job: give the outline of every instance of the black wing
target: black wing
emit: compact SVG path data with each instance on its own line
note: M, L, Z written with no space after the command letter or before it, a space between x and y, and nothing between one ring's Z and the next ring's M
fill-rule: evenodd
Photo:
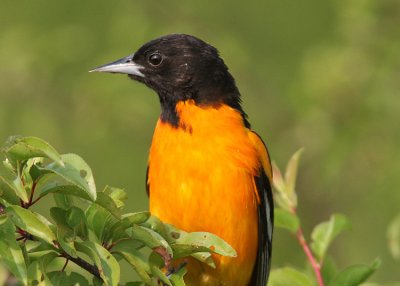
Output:
M258 252L256 264L252 275L251 286L265 286L268 280L270 269L271 261L272 239L274 216L274 209L271 185L267 176L263 170L260 170L260 175L255 177L254 178L260 200L260 204L258 206Z

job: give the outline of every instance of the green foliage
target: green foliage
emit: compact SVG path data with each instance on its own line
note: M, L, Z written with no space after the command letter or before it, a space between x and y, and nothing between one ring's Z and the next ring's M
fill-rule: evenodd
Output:
M340 214L335 214L337 215L332 215L329 221L318 224L314 229L311 235L312 240L311 247L313 251L317 257L320 263L323 261L324 257L329 246L334 239L343 231L350 228L350 223L345 216Z
M164 269L172 267L174 259L191 256L214 267L211 253L229 256L236 256L235 250L225 242L213 234L201 232L187 233L161 221L147 212L127 213L122 212L127 198L126 193L121 189L107 186L101 191L97 191L91 169L83 159L75 154L60 154L51 146L41 139L33 137L11 137L1 151L5 157L0 187L0 267L0 284L14 283L7 280L15 279L18 285L120 285L120 262L124 260L135 270L141 280L126 283L126 285L159 285L159 281L170 286L184 286L183 276L187 273L184 265L173 266L176 270L167 274ZM48 215L39 206L42 199L51 195L55 201ZM87 271L77 271L76 265Z
M345 269L341 272L336 275L333 279L329 285L332 286L356 286L367 280L380 266L380 260L375 260L370 266L366 265L353 265Z
M288 285L309 286L315 285L342 286L355 286L360 285L368 279L380 266L380 261L376 260L370 265L353 265L348 267L341 271L338 271L334 262L327 252L334 239L342 232L350 228L350 222L343 214L335 214L331 216L329 220L321 223L315 226L311 234L311 243L309 247L301 227L301 221L297 211L298 201L295 186L299 161L302 150L298 150L292 157L287 165L284 178L277 166L273 164L274 178L275 196L278 207L275 209L276 227L284 229L295 235L299 243L303 249L308 260L307 264L311 265L313 272L306 269L301 270L290 267L277 268L272 270L269 286L284 286ZM395 219L391 226L390 237L397 238L398 223Z
M400 260L400 215L399 213L390 223L388 229L387 234L389 249L392 255L395 259Z
M33 137L11 137L2 149L5 158L0 184L0 268L0 285L13 283L19 285L120 285L120 262L125 261L132 267L141 281L126 282L125 286L153 285L184 286L185 264L173 264L173 260L191 256L215 268L211 253L235 257L236 251L225 242L213 234L202 232L187 233L163 222L146 212L124 213L124 207L127 196L123 189L107 186L101 191L97 191L91 168L83 159L75 154L58 154L54 148L41 139ZM380 261L376 260L370 265L351 265L339 271L328 251L335 238L342 232L350 228L350 221L342 214L333 214L330 219L315 226L310 236L311 240L310 246L304 236L300 218L297 212L298 200L295 188L301 149L290 158L284 176L274 163L274 182L277 207L275 211L275 226L286 230L295 236L305 253L311 268L299 269L288 266L272 269L268 286L312 286L317 285L340 286L357 286L365 282L380 267ZM394 257L398 257L400 220L397 216L391 223L388 229L389 246ZM42 198L53 196L54 202L47 215L39 206ZM173 267L174 271L165 273Z
M284 267L276 269L275 269L271 271L271 275L269 284L267 285L278 286L286 286L290 285L295 286L312 286L313 284L313 279L306 274L298 270L291 267Z

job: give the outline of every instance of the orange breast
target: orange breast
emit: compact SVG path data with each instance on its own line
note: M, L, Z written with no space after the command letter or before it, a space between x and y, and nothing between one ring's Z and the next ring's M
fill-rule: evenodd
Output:
M227 106L201 108L188 101L177 104L177 108L183 128L175 128L168 124L159 121L156 127L150 152L148 182L150 186L150 212L161 219L187 231L209 231L221 237L234 247L238 254L237 258L214 257L217 267L216 271L193 260L189 261L186 283L190 286L197 285L217 285L242 286L248 284L256 258L257 250L257 198L253 178L260 165L259 158L249 136L249 130L244 127L240 113Z

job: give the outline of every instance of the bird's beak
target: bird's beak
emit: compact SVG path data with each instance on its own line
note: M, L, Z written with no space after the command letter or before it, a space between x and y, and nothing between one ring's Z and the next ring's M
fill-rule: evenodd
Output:
M144 67L135 63L132 59L134 55L133 54L126 57L120 59L111 63L106 64L98 67L89 71L90 72L101 72L116 73L132 75L143 77L144 77L144 75L141 71Z

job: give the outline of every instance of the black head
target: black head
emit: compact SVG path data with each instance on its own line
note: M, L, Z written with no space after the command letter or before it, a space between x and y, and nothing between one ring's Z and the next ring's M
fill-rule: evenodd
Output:
M240 105L240 95L233 78L224 62L220 57L216 48L193 36L181 34L173 34L158 38L147 43L140 48L134 54L98 68L92 71L128 74L130 78L145 84L157 92L159 96L162 108L161 119L170 122L177 127L179 120L175 107L177 102L191 99L198 105L217 107L222 104L226 104L238 110L242 114L246 125L245 114Z

